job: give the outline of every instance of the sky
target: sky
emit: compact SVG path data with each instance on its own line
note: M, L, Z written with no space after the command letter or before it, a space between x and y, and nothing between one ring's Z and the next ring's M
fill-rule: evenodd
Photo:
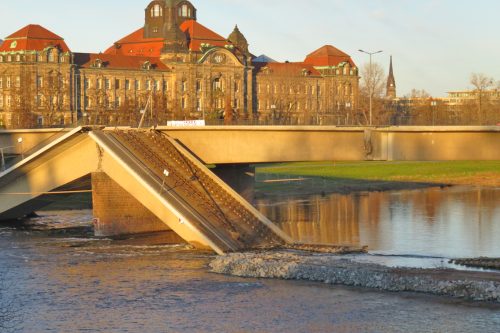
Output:
M198 10L198 21L223 36L229 36L236 23L249 41L251 52L256 55L265 54L278 61L301 61L310 53L324 45L330 44L350 54L359 67L368 61L368 56L360 53L359 49L384 52L374 56L373 60L388 70L389 56L393 56L398 95L405 95L413 89L424 89L436 97L445 96L446 92L471 88L469 81L471 73L483 73L500 82L500 18L500 1L496 0L270 0L191 0ZM42 25L64 38L73 52L102 52L119 39L141 27L144 22L144 10L149 0L87 0L83 1L51 0L37 1L35 0L0 1L0 40L29 23Z

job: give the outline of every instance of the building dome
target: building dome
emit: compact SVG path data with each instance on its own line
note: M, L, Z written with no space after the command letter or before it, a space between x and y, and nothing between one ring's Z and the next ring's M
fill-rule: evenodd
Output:
M228 40L245 54L249 54L249 45L247 40L243 34L240 31L237 25L236 25L232 33L229 35Z

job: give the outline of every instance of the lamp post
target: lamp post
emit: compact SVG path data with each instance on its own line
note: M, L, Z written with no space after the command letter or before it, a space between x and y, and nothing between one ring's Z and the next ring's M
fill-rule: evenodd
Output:
M20 139L19 137L17 141L20 146L20 149L22 160L24 160L23 142L23 138L21 137Z
M372 126L373 122L372 116L373 102L373 76L372 57L373 55L378 54L383 52L382 50L374 52L370 52L359 49L359 52L361 52L369 55L370 62L369 69L370 73L369 82L369 125Z

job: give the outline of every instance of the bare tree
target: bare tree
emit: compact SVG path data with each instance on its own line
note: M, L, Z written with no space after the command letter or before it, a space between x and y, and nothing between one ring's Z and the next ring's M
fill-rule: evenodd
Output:
M385 112L383 97L386 78L385 72L381 64L372 62L371 67L369 63L363 65L361 69L360 96L360 106L363 111L365 120L368 124L368 118L367 111L371 94L373 104L372 106L374 123L380 124L383 122L387 121L387 115Z
M426 90L422 89L423 90L415 89L416 88L412 89L410 93L404 97L415 99L426 99L431 97L431 96Z
M362 65L361 74L361 90L372 91L372 96L381 98L384 94L384 90L386 77L385 72L381 64L377 63L372 63L371 67L369 63Z
M477 94L478 102L478 119L479 125L483 125L483 97L485 90L492 87L495 81L490 77L486 76L485 74L479 73L473 73L470 78L470 82L474 87Z

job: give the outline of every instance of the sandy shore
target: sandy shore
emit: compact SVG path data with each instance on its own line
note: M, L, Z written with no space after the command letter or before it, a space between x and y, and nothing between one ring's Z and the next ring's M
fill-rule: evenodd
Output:
M210 267L212 272L240 277L263 278L271 278L291 280L303 280L320 282L335 285L341 285L362 287L394 292L414 292L446 296L468 300L500 303L500 272L487 272L463 271L448 269L393 268L375 264L359 263L338 255L326 254L314 254L297 251L281 251L231 254L218 257L211 262Z

